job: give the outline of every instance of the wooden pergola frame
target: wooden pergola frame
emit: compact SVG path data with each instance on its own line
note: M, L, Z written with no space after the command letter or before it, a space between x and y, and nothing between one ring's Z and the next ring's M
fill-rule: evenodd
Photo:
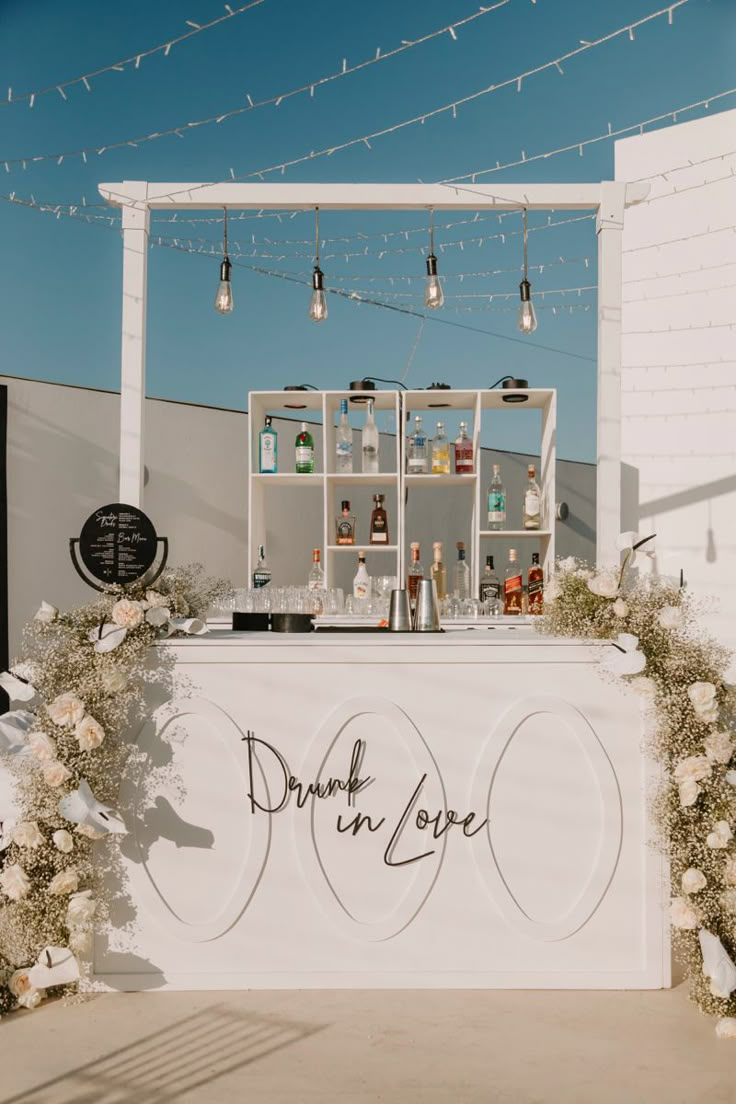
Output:
M621 357L622 235L626 207L642 201L649 192L649 184L606 181L600 183L501 185L502 197L485 184L242 183L160 183L129 181L98 185L104 200L122 209L123 274L119 501L142 506L144 465L144 425L148 247L151 210L300 210L318 207L322 210L366 210L505 211L526 208L530 210L593 210L597 212L598 266L597 416L597 547L600 552L612 549L621 527Z

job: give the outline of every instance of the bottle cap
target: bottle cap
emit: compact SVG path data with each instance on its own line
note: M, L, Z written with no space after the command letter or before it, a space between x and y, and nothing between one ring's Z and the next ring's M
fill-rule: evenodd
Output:
M347 511L351 510L350 509L350 501L348 500L342 500L341 502L341 506L342 510Z
M301 432L306 432L307 430L307 423L305 422L301 422Z
M460 541L456 542L456 547L458 551L466 549L465 548L465 544L463 541Z
M346 414L348 409L348 403L347 399L341 399L340 404L340 410L341 414Z
M313 551L313 562L320 562L321 554L320 549L316 548Z
M538 552L534 552L533 554L532 552L532 565L539 565L539 554Z
M365 563L366 556L365 552L360 551L358 555L359 563Z
M515 562L517 558L517 551L514 549L510 549L509 552L509 561L511 562Z
M496 475L500 473L500 465L496 464L493 464L492 470L493 470L494 475Z
M272 417L266 414L265 419L265 424L267 427L272 425Z
M535 475L535 465L529 463L528 468L528 473L531 478Z
M442 542L433 542L433 547L434 555L436 559L441 559L442 551Z
M494 568L494 559L493 555L488 555L486 558L486 562L489 567L493 570Z
M419 560L420 547L419 542L411 542L410 547L413 560Z
M460 424L460 430L467 430L467 422L465 421L461 421Z

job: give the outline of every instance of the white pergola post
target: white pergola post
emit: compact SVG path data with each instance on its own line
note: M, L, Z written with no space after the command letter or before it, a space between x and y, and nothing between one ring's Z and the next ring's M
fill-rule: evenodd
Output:
M596 560L599 565L616 560L615 542L621 530L621 319L622 297L622 243L627 184L617 182L603 182L597 218L598 258L597 473Z
M123 292L122 317L120 440L119 501L139 508L142 504L144 479L144 460L145 380L147 289L147 270L150 212L148 207L122 206L123 257Z

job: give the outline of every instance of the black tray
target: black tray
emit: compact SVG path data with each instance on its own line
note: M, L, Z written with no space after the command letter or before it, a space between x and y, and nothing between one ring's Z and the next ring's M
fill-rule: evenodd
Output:
M267 613L241 612L234 612L232 619L232 628L236 631L269 631L270 615Z
M313 620L312 615L292 613L273 613L271 616L271 626L273 632L289 633L307 633L312 631L313 627Z

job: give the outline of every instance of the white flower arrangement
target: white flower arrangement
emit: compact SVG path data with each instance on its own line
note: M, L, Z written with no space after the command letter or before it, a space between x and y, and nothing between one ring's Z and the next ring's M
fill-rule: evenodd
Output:
M664 781L652 804L661 844L669 859L673 883L681 888L670 904L674 948L683 961L695 1000L702 1010L718 1017L716 1032L720 1038L736 1038L736 889L736 762L736 732L732 724L736 711L736 660L696 626L694 599L673 580L648 573L635 578L627 569L651 552L650 538L625 532L616 544L624 559L619 567L590 569L577 561L560 562L545 593L544 616L537 628L548 634L600 640L611 645L600 666L604 676L618 678L638 696L644 713L649 751L662 764Z
M0 680L13 701L30 704L0 716L0 756L13 757L19 805L14 821L6 820L0 830L0 1016L18 1007L37 1008L47 987L69 990L79 985L80 967L75 955L88 955L95 919L108 914L105 892L94 892L93 842L126 831L121 817L111 805L129 754L128 735L130 714L141 710L145 685L154 678L167 686L166 668L151 669L148 659L150 646L158 638L178 632L205 632L205 611L232 589L228 583L202 581L200 568L166 569L154 590L137 584L123 594L122 588L112 589L90 604L64 614L44 601L26 631L26 654ZM9 947L15 948L13 961L7 957ZM146 612L160 610L147 620Z

